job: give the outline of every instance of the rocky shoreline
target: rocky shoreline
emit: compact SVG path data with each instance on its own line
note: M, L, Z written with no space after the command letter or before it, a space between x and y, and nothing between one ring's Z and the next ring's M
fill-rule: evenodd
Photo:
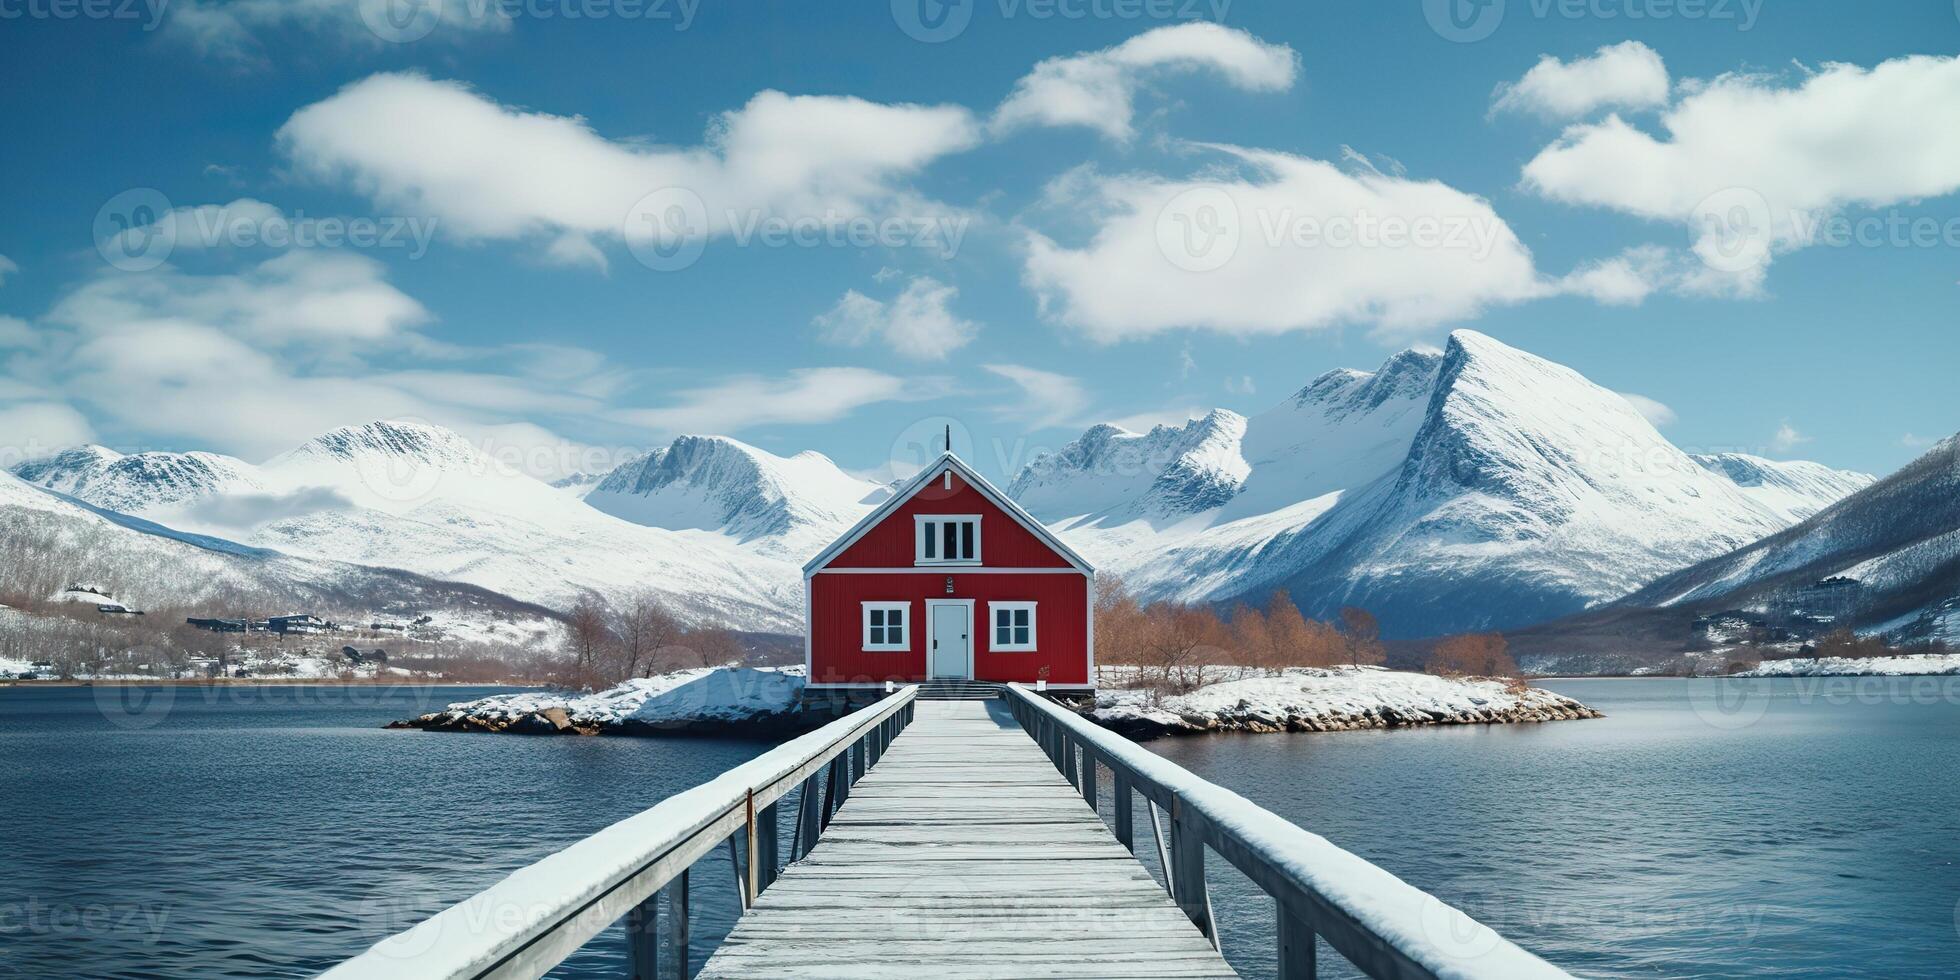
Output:
M1570 697L1539 688L1519 688L1503 680L1445 678L1368 668L1298 669L1277 677L1252 676L1207 685L1185 695L1160 696L1143 689L1104 690L1093 705L1078 709L1100 725L1134 739L1224 733L1287 733L1330 732L1440 725L1478 725L1528 723L1601 718L1604 714Z
M1564 695L1499 680L1446 678L1365 668L1295 669L1276 676L1224 667L1212 682L1182 695L1163 695L1137 683L1141 678L1125 667L1106 670L1095 702L1075 709L1101 726L1135 739L1215 733L1280 733L1331 732L1438 725L1530 723L1603 717L1600 712ZM490 696L387 725L394 729L512 734L650 736L701 735L780 739L812 730L835 717L834 711L804 704L802 668L701 668L634 680L598 693L530 692Z

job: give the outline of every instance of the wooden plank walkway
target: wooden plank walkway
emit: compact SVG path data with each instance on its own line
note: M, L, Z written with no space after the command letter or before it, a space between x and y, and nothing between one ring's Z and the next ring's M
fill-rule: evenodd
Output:
M913 721L857 785L811 853L764 891L698 975L703 978L818 977L849 978L1160 978L1237 977L1231 968L1108 829L998 701L920 701Z

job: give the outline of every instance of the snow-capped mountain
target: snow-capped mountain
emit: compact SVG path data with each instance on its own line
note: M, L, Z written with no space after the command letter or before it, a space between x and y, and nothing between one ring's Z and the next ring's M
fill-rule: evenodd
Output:
M14 471L21 479L116 511L131 512L180 503L214 494L263 491L251 465L235 458L202 452L179 453L149 452L125 455L100 446L91 445L67 450L49 458L23 463Z
M1311 614L1328 615L1350 603L1376 611L1390 635L1411 636L1536 622L1621 596L1664 573L1776 532L1870 480L1862 475L1738 456L1696 460L1672 445L1622 397L1565 368L1471 331L1457 331L1442 352L1403 351L1374 372L1348 370L1325 373L1285 403L1249 419L1223 412L1140 436L1100 425L1060 452L1037 459L1014 481L1009 491L1101 568L1121 575L1144 596L1189 601L1257 600L1283 587Z
M863 516L886 493L880 485L848 476L826 456L810 450L785 459L723 436L685 436L612 470L585 494L585 501L598 510L637 524L666 529L712 531L726 535L760 553L800 565Z
M270 611L304 610L331 617L430 615L463 628L461 635L521 642L552 638L559 632L548 612L479 588L429 579L401 571L285 555L221 539L178 531L149 521L102 509L0 472L0 594L30 599L57 595L75 583L85 583L130 609L190 611L202 615L263 615Z
M1847 625L1892 633L1896 639L1960 641L1960 434L1946 440L1909 465L1787 529L1726 554L1664 576L1614 606L1620 609L1682 609L1700 612L1734 608L1773 618L1807 617L1822 625Z
M610 598L641 588L657 592L687 619L752 629L794 630L800 624L800 580L796 533L834 534L821 520L855 521L855 514L831 514L822 467L835 468L814 453L783 461L727 440L706 440L676 456L675 476L650 481L645 506L668 522L664 527L620 519L567 492L516 471L453 432L431 425L379 421L329 432L258 466L230 460L226 478L196 486L141 477L190 469L202 454L143 454L149 465L115 482L101 479L106 451L68 454L21 468L22 476L96 506L121 511L167 527L233 540L290 555L402 570L475 586L561 610L587 592ZM744 455L775 472L759 484L750 472L750 502L734 507ZM706 507L712 500L736 521L728 526L712 521ZM774 513L780 533L767 531ZM775 488L774 504L760 484Z

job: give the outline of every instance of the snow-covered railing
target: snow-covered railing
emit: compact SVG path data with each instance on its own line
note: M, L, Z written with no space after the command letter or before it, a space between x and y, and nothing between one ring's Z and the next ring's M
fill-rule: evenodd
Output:
M1567 977L1567 973L1510 942L1462 912L1371 863L1130 741L1017 684L1006 695L1016 718L1093 808L1098 796L1097 764L1113 773L1113 833L1134 853L1136 849L1132 792L1145 796L1156 851L1173 901L1217 945L1217 933L1204 878L1206 848L1232 865L1277 901L1277 956L1281 980L1298 980L1315 976L1316 936L1371 978L1494 980ZM1168 835L1159 827L1159 811L1168 815Z
M726 841L744 910L779 874L777 803L798 789L790 861L806 855L856 782L913 718L916 688L906 687L880 701L800 737L515 872L480 893L382 941L322 975L335 980L464 980L541 977L616 920L626 919L632 977L657 977L661 930L657 927L656 900L663 887L669 896L664 933L680 977L687 976L688 868Z

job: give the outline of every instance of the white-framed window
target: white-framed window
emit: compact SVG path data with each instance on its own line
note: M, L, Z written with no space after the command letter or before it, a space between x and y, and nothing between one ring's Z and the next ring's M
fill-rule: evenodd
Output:
M915 515L915 565L976 565L981 562L980 515L935 515Z
M863 638L862 650L867 651L909 651L909 602L862 602Z
M989 602L990 640L989 649L996 652L1033 652L1036 648L1036 602Z

